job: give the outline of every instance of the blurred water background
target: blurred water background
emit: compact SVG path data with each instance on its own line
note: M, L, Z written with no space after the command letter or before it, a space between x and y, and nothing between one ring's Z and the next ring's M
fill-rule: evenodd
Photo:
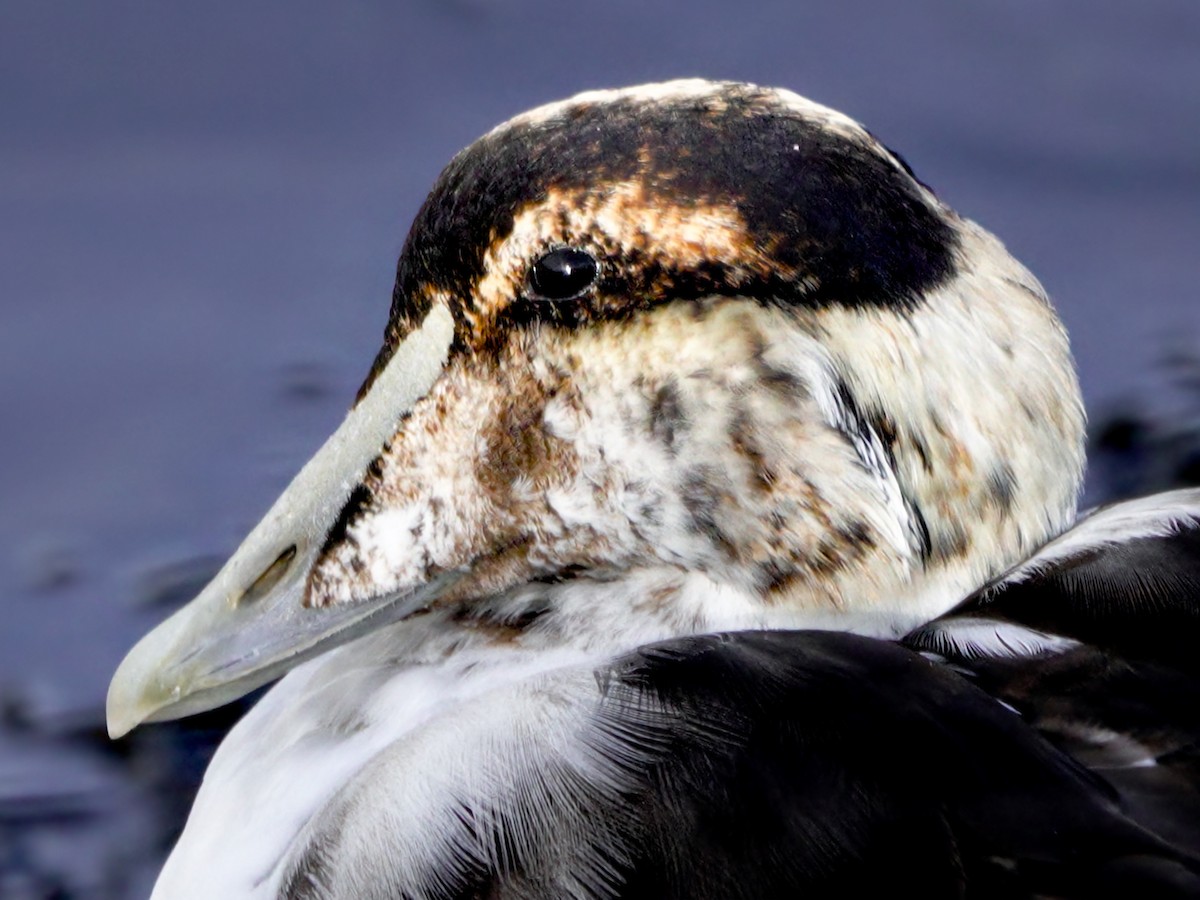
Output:
M950 204L994 230L1045 282L1070 328L1096 433L1090 499L1200 479L1196 434L1200 394L1200 5L1194 0L960 0L680 3L633 0L570 4L541 0L382 0L171 3L158 0L6 0L0 12L0 669L0 897L145 897L214 743L238 710L141 730L113 745L103 736L103 697L112 668L136 638L199 588L340 418L373 356L385 320L395 258L417 205L449 156L486 129L522 109L587 89L697 74L786 86L854 115L901 153Z

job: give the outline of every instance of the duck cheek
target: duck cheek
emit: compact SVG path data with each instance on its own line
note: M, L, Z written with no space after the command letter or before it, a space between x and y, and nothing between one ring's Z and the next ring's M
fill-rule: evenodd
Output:
M307 600L309 606L326 607L364 602L382 594L401 594L418 588L446 572L459 574L458 587L445 603L473 594L493 592L558 571L560 552L554 545L569 531L551 501L577 480L579 465L572 445L540 428L544 405L531 390L517 396L504 388L508 403L499 404L495 382L453 364L433 394L418 406L354 492L311 573Z

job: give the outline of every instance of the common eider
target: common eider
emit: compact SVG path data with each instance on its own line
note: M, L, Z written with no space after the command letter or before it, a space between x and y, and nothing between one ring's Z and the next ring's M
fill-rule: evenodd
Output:
M230 733L214 757L185 829L157 883L155 898L406 898L1135 897L1200 895L1199 683L1200 492L1176 492L1075 517L1084 464L1085 417L1065 333L1039 283L991 234L947 208L898 156L851 119L782 89L690 80L580 95L512 118L453 158L418 213L401 254L383 346L348 416L201 594L133 648L113 679L108 706L110 733L211 708L284 676Z

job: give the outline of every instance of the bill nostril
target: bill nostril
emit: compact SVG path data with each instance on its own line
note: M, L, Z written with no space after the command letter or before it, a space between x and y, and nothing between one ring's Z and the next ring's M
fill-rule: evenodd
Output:
M289 569L297 554L297 546L293 544L282 551L278 556L256 579L242 594L233 600L233 605L237 607L256 602L264 596L276 586Z

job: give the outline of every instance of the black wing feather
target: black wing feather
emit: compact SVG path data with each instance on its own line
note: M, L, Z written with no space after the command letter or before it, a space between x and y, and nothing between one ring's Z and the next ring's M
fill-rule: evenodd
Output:
M1200 528L1194 518L1174 522L1171 528L1147 528L1154 520L1133 523L1128 538L1094 543L1078 541L1078 551L1045 559L1020 579L1004 579L969 598L957 609L910 634L904 641L910 648L936 652L987 692L1016 708L1031 726L1113 786L1128 816L1166 840L1193 853L1200 847ZM1021 648L1020 636L1024 628L1069 641L1025 644L1025 652L982 652L969 636L982 627L1018 635L1006 645ZM1120 506L1096 515L1121 512ZM1167 495L1176 499L1196 492Z
M774 632L696 638L647 649L620 666L619 681L657 695L679 714L674 751L650 773L650 789L642 801L643 853L628 875L628 897L923 896L1110 896L1116 878L1142 896L1171 896L1173 881L1200 894L1195 864L1124 817L1112 788L1033 733L1017 716L954 674L894 645L843 634Z
M661 731L650 737L657 751L621 804L596 804L584 812L599 834L621 837L615 896L623 898L792 898L918 896L925 898L1112 897L1200 897L1200 866L1194 858L1141 828L1122 812L1116 792L1103 780L1046 741L1011 711L950 670L892 643L830 632L747 632L682 639L645 647L601 674L609 713L662 708ZM556 897L518 870L480 872L450 897Z

